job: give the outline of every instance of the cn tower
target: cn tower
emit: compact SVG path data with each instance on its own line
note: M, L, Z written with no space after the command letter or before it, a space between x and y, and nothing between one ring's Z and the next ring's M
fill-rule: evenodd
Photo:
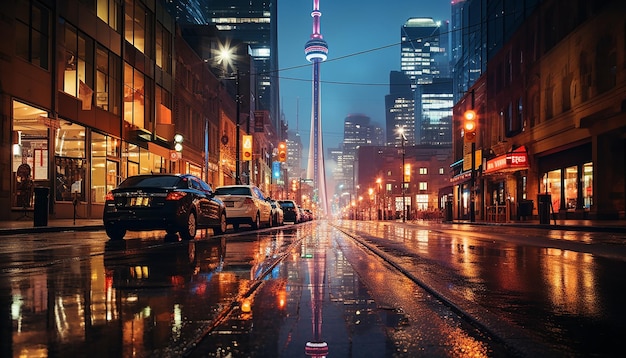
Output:
M320 64L327 59L328 46L320 32L320 21L321 13L319 9L319 0L313 0L313 11L310 13L313 18L313 31L305 46L305 51L306 59L313 64L312 104L311 121L310 144L307 167L307 178L313 180L314 197L312 201L317 203L318 211L318 216L325 216L328 212L324 163L324 158L321 119L321 93L319 79L320 75Z

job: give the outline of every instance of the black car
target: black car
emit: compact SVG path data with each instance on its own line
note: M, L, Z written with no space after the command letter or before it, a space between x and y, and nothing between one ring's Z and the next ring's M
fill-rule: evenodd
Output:
M103 217L104 224L107 235L113 240L122 240L127 231L139 231L164 230L169 234L179 233L180 237L185 240L192 240L196 235L197 229L212 228L216 234L222 234L226 229L226 214L225 207L222 201L214 197L212 189L209 185L197 177L189 174L147 174L132 176L123 181L118 187L107 194Z
M297 204L292 200L279 200L279 203L284 213L284 222L290 222L297 223L301 222L301 218Z

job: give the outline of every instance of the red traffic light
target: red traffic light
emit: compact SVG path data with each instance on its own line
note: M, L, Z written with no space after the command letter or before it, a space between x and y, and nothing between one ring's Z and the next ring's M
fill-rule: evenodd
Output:
M280 162L285 162L287 158L287 147L286 142L279 142L278 145L278 155L277 155L279 163Z
M464 136L464 141L471 143L475 142L476 132L477 123L476 122L477 116L475 110L466 110L463 115L464 120L463 124Z

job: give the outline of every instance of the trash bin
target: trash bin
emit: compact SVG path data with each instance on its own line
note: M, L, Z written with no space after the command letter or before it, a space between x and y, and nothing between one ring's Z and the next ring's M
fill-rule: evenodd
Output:
M538 212L539 220L540 224L550 224L550 214L551 198L551 194L538 194Z
M533 200L521 200L518 205L518 216L521 220L522 217L525 220L532 215L533 204Z
M48 209L49 191L49 187L35 187L34 190L35 197L34 200L34 213L33 211L34 226L47 226L48 222Z

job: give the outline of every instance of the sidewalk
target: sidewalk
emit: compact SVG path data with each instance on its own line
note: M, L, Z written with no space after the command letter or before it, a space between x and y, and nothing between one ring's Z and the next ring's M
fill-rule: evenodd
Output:
M104 228L102 219L87 219L77 218L76 220L72 219L48 219L47 226L35 226L33 218L24 218L23 220L5 221L0 221L0 236L24 233L56 232L65 231L90 231L103 230Z
M491 222L481 221L471 222L467 220L445 221L438 221L442 224L456 224L469 225L492 226L497 227L501 226L527 228L536 228L558 230L580 231L599 232L605 232L626 233L626 220L583 220L561 219L550 220L549 224L542 224L537 220L512 221L506 222ZM428 223L428 220L412 220L406 222L415 223Z

